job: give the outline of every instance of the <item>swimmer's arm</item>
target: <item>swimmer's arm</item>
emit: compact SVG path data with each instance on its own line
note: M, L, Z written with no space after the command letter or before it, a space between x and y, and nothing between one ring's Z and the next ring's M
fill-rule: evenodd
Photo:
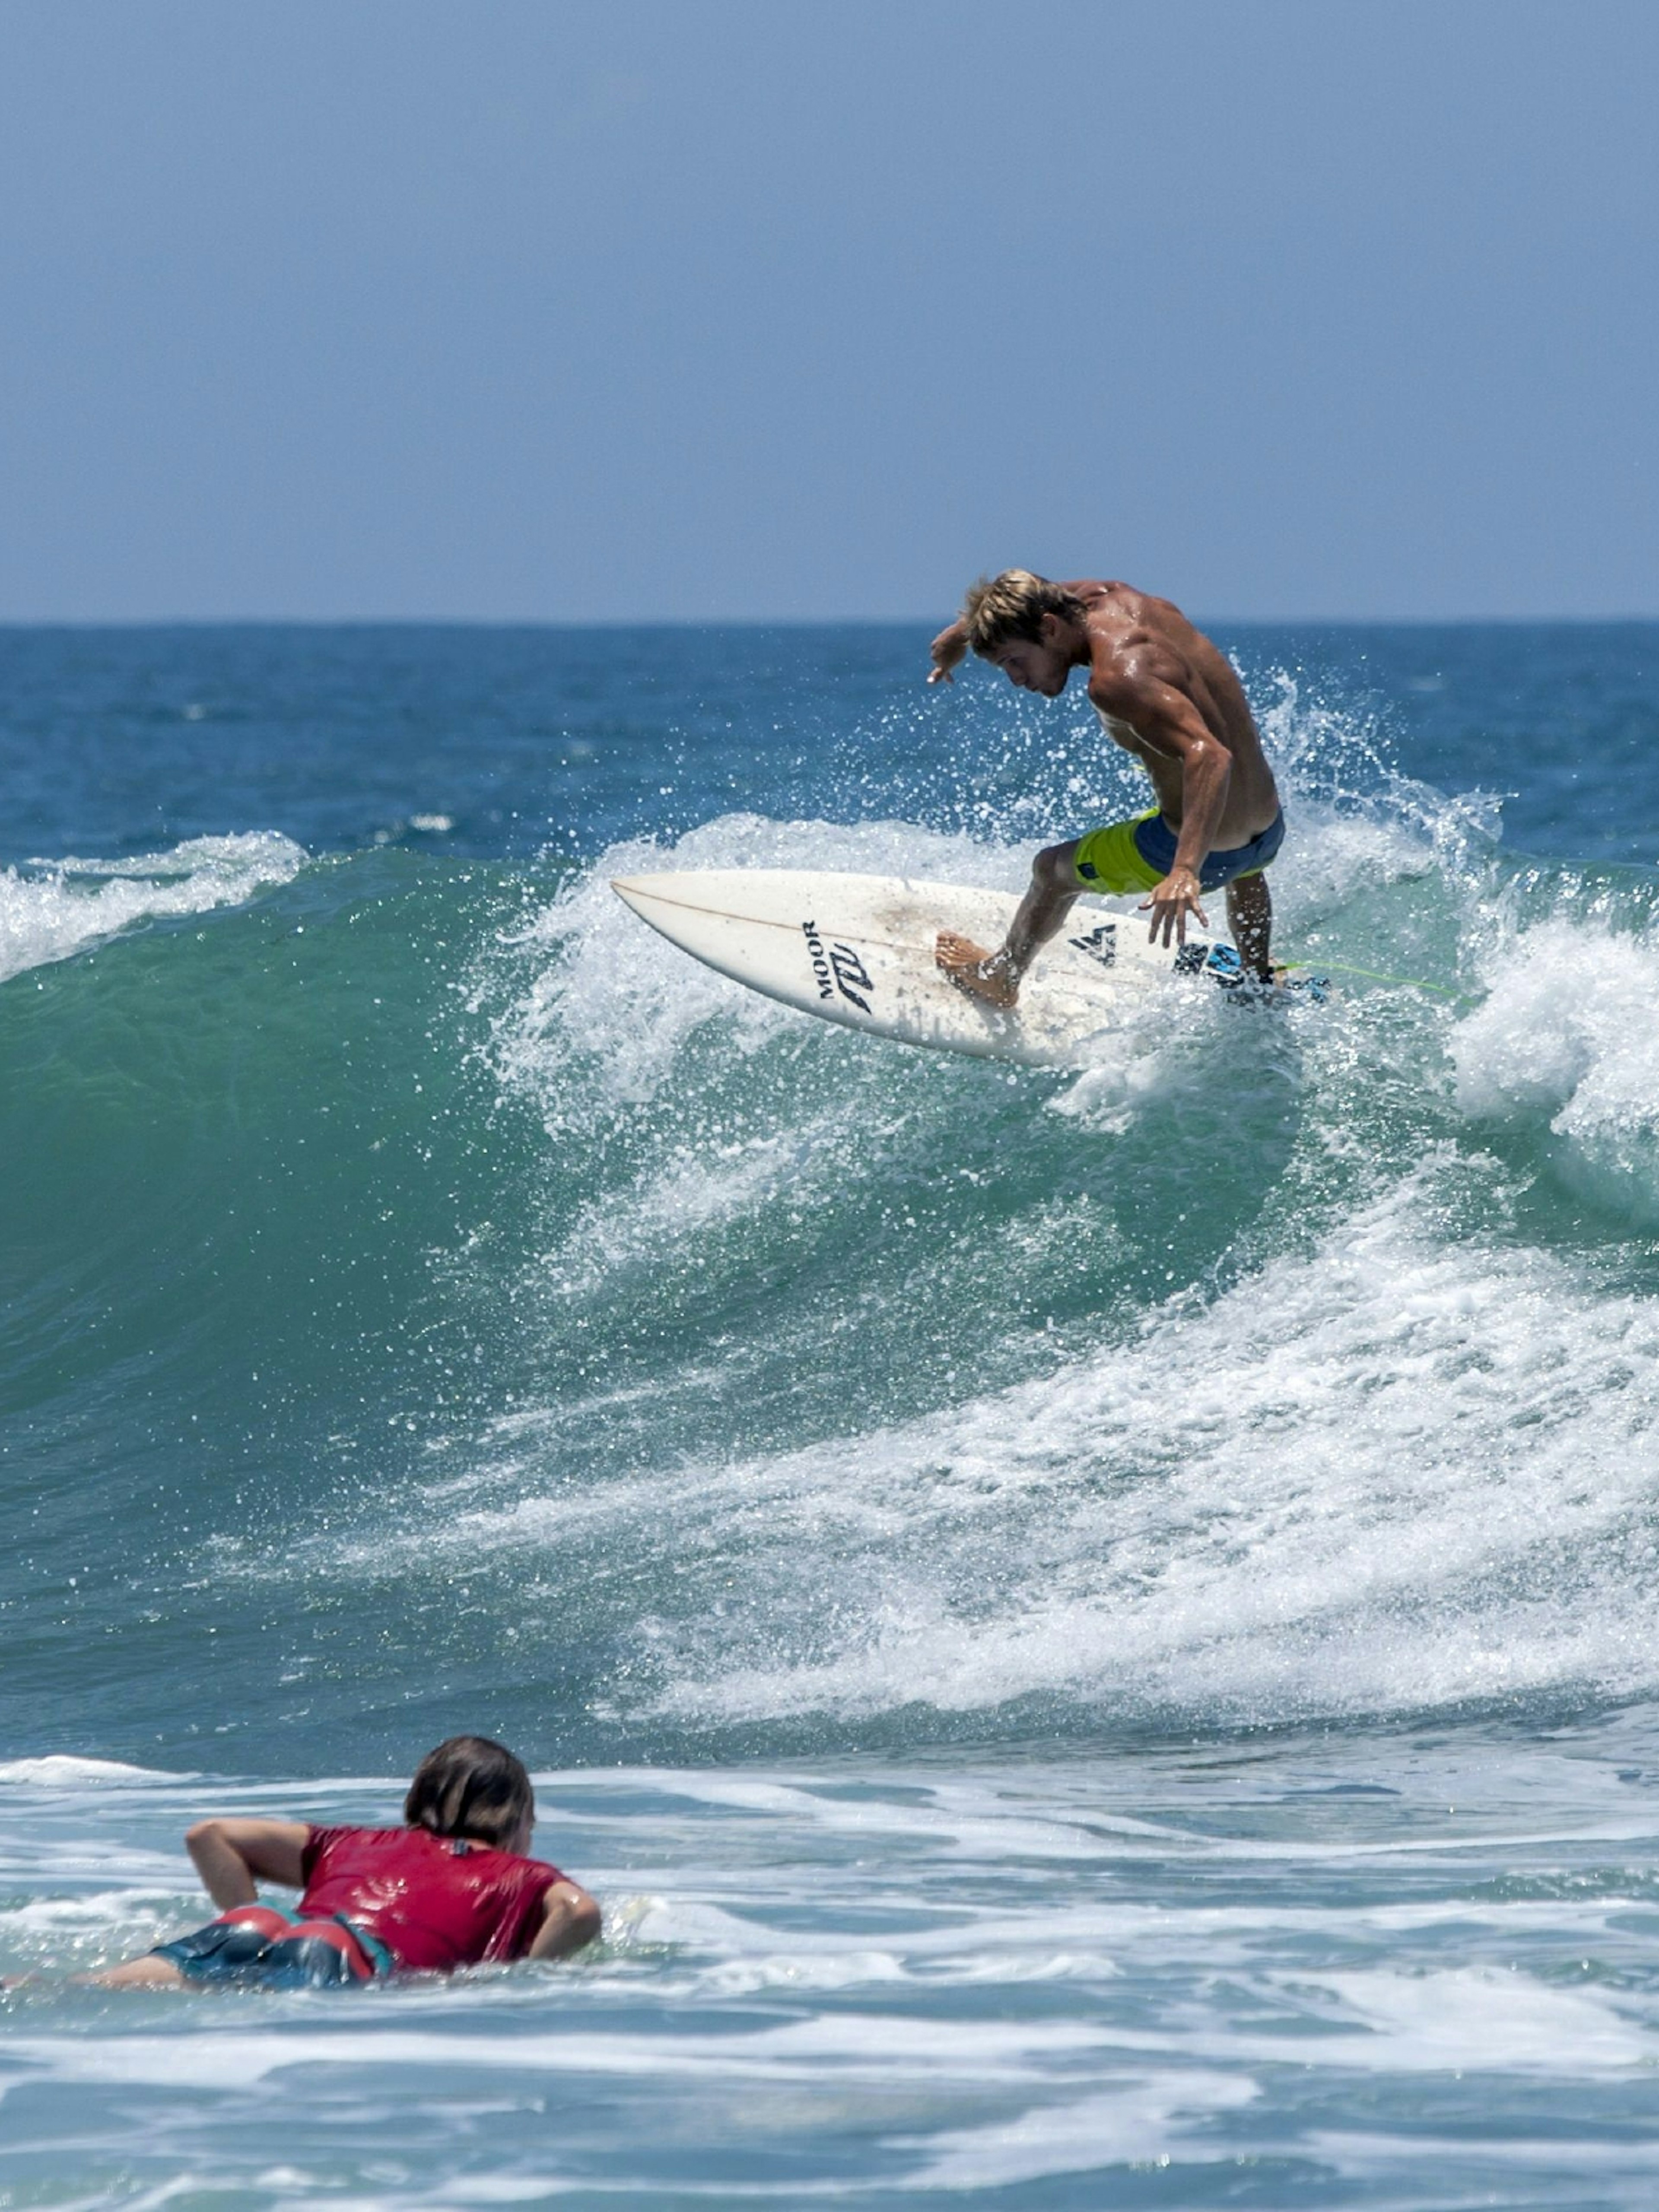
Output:
M222 1909L257 1900L257 1877L295 1888L303 1887L302 1854L311 1832L309 1824L282 1820L219 1818L198 1822L185 1834L186 1847L211 1899Z
M552 1960L569 1955L598 1936L602 1919L597 1900L574 1883L562 1879L550 1886L545 1895L542 1923L531 1945L528 1955L533 1959Z
M959 618L934 637L930 648L931 670L927 681L930 685L954 682L952 672L967 653L967 630Z

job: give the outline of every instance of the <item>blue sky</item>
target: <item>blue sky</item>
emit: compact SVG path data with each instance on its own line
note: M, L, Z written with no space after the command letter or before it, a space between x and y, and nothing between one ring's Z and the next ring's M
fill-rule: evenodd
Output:
M1214 619L1659 614L1659 9L1620 0L1165 0L1013 8L968 0L11 0L0 17L0 619L430 618L522 620L944 617L975 573L1019 562L1054 574L1123 574Z

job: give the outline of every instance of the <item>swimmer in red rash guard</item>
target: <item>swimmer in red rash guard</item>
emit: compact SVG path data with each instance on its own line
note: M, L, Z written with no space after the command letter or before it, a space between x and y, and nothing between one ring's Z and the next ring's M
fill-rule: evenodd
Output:
M519 1759L500 1744L479 1736L455 1736L423 1759L406 1796L403 1829L325 1827L279 1820L207 1819L188 1831L185 1844L221 1916L205 1927L88 1979L104 1986L297 1988L365 1984L399 1974L452 1972L477 1964L566 1957L598 1935L601 1914L593 1899L550 1864L526 1856L535 1815L531 1779ZM255 1878L301 1890L298 1909L258 1902Z

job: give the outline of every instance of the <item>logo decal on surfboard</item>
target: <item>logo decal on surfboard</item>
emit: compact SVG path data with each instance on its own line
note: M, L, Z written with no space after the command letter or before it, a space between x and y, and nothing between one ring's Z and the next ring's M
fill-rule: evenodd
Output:
M858 954L845 944L835 942L826 950L814 921L801 924L821 1000L832 1000L837 992L866 1015L872 1011L861 992L873 992L873 982Z
M1069 939L1072 946L1094 958L1105 967L1113 967L1116 961L1116 925L1115 921L1108 921L1101 924L1086 935Z

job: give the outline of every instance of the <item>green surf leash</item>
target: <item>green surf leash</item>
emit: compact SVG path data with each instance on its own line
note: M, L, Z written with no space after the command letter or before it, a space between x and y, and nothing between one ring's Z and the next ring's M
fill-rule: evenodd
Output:
M1407 978L1340 963L1324 962L1288 961L1277 963L1288 973L1302 970L1315 970L1322 974L1346 975L1390 985L1422 990L1455 1000L1474 1003L1474 994L1458 991L1419 979Z

